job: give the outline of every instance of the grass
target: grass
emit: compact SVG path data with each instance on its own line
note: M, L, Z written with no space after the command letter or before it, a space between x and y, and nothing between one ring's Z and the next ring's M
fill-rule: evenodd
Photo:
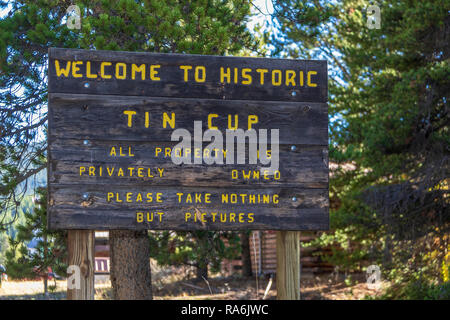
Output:
M256 291L256 278L243 278L238 276L226 277L215 276L207 282L187 278L180 272L163 270L165 272L155 272L152 280L154 300L175 300L179 299L190 300L225 300L262 299L269 280L265 278L258 278L259 291ZM354 276L351 285L345 283L345 277L341 276L321 275L316 276L310 275L303 275L301 282L301 298L307 300L355 300L379 296L381 291L368 288L363 274ZM4 281L0 290L0 299L35 300L57 300L66 299L67 282L59 279L56 283L56 288L47 295L43 295L43 281ZM95 285L96 291L95 300L107 300L112 299L112 291L109 281L103 281ZM276 283L274 282L265 299L276 299ZM49 286L54 285L54 281L49 281Z

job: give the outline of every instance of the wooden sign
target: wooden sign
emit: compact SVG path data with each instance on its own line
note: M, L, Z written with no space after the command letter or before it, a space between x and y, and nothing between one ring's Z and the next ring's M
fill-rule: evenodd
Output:
M50 229L133 229L218 230L266 229L277 230L328 230L328 144L327 79L327 61L225 57L213 56L94 51L50 48L49 52L48 165L49 210L48 222ZM261 152L274 161L276 149L269 138L267 150L239 138L232 148L224 142L227 132L238 132L240 128L242 132L256 132L261 139L261 130L266 130L273 138L275 131L279 133L279 167L271 173L261 161ZM222 156L224 163L207 163L207 145L214 140L204 141L204 132L209 129L224 135L223 148L216 148L214 153ZM179 129L192 134L191 147L178 148L180 141L171 137ZM245 155L244 164L231 159L242 144ZM176 164L172 156L178 152L193 161ZM251 161L252 150L257 152L257 164ZM194 122L201 123L200 135Z

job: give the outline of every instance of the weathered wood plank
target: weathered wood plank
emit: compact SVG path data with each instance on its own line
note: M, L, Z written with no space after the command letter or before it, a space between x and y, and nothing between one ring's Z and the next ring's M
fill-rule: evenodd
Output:
M64 185L54 184L50 187L51 195L49 202L49 207L68 208L74 207L106 210L106 209L117 210L124 208L136 210L171 210L195 206L200 208L213 209L218 205L225 210L238 206L247 210L259 210L264 207L271 208L309 209L318 208L328 211L328 189L309 189L280 187L260 188L226 188L212 187L207 189L198 187L139 187L135 185L106 185L100 189L95 185ZM152 193L153 202L147 202L146 193ZM133 202L126 203L126 193L131 193L129 198ZM157 192L161 194L161 202L156 201ZM142 201L135 201L139 193L141 193ZM205 201L205 194L208 194L209 203ZM113 196L108 199L108 193L113 193ZM200 202L195 202L196 193ZM222 201L222 195L229 196ZM189 194L192 198L192 202L187 198ZM249 197L254 196L254 202ZM117 199L124 202L116 202Z
M252 189L196 188L182 188L172 187L152 189L133 186L106 186L100 191L98 186L76 185L51 185L48 209L52 218L50 227L58 229L62 228L69 229L86 227L100 229L157 229L194 230L236 230L244 228L281 230L285 229L320 230L328 228L328 189L273 188ZM137 222L137 212L142 212L144 221ZM152 193L151 202L147 202L147 193ZM137 201L139 192L144 201ZM231 212L235 214L234 222L230 217ZM186 211L191 213L186 221ZM227 195L226 200L221 199L223 194ZM145 221L148 217L152 218L151 222ZM254 196L254 202L250 200L250 196ZM163 213L159 222L159 212ZM204 221L200 221L202 212ZM241 212L241 221L237 221ZM193 201L188 200L188 193ZM196 200L196 192L200 201ZM128 199L126 193L130 194ZM213 216L214 211L217 215Z
M263 175L257 168L250 170L248 166L238 165L196 167L195 165L186 165L178 166L171 163L160 167L148 167L132 166L134 173L133 177L127 176L108 176L108 170L115 169L115 175L121 168L125 175L129 167L121 167L111 164L103 166L96 165L96 176L89 176L88 169L93 163L84 162L51 161L52 171L49 182L51 183L96 185L101 187L113 184L124 184L140 186L189 186L194 185L204 187L222 186L220 187L257 186L282 186L310 188L325 188L329 185L325 167L309 163L299 167L287 167L288 164L282 164L279 180L275 176ZM143 168L142 173L143 177L136 176L136 172L139 168ZM84 166L86 170L80 177L79 166ZM243 179L244 174L249 174L251 179ZM102 176L99 176L100 166L102 170ZM237 175L238 179L233 179L233 174ZM259 173L259 178L252 178ZM161 178L159 170L163 170Z
M328 230L328 213L320 209L279 209L277 217L273 215L273 209L268 209L254 210L255 221L251 223L248 222L244 211L244 223L236 222L241 212L241 208L237 207L232 211L217 207L212 211L207 212L218 212L216 219L220 219L220 213L227 213L227 222L212 222L211 216L204 216L207 222L203 223L198 220L196 222L191 219L184 221L184 212L173 211L167 212L161 222L157 221L140 223L136 221L136 211L126 209L114 210L110 210L67 208L56 208L49 211L53 216L52 227L56 229L76 229L80 226L86 225L86 221L90 221L86 228L95 228L95 230L122 229L132 229L139 230L143 229L164 230L238 230L246 229L287 230ZM231 213L236 213L235 222L228 221ZM159 216L155 215L153 217L157 220ZM200 207L199 212L203 213ZM191 211L196 210L193 207Z
M51 141L57 138L74 139L101 139L131 141L171 141L171 134L174 129L167 123L163 129L163 113L171 118L173 112L175 119L175 129L180 128L188 129L193 135L194 121L202 121L203 132L208 129L208 115L212 114L211 124L217 127L224 135L229 123L235 126L235 115L238 115L238 127L244 130L248 129L249 116L256 115L258 123L251 125L255 130L262 129L279 129L280 139L280 144L327 145L328 141L328 112L326 103L245 101L231 101L204 99L183 99L140 97L131 97L104 95L99 96L91 95L50 94L49 99L52 111L49 115L52 122L49 138ZM129 116L123 111L131 111L137 113L132 116L132 127L129 127ZM145 127L148 120L148 128Z
M91 94L139 95L190 98L207 98L229 100L258 100L327 102L327 61L213 56L146 53L111 51L96 51L69 49L49 48L49 92ZM142 80L142 73L135 71L133 81L132 63L137 67L144 65L145 80ZM66 75L60 71L68 67ZM264 83L260 84L262 76ZM288 69L292 74L287 74Z
M49 152L49 179L50 183L96 184L133 184L141 186L208 186L268 186L272 185L297 186L312 188L327 188L328 182L328 151L326 147L316 146L300 146L295 150L291 150L291 146L280 146L279 163L279 177L266 175L259 169L268 166L259 164L229 165L224 164L204 165L189 164L177 165L172 162L168 153L164 156L166 148L172 148L175 143L139 143L126 145L116 141L109 142L94 140L90 141L89 146L84 145L82 140L67 140L57 139L52 145ZM120 147L127 156L109 156L111 146L115 146L117 153ZM119 176L120 168L123 172L123 176ZM128 156L131 150L132 157ZM89 172L91 166L94 170ZM130 177L130 167L132 171Z

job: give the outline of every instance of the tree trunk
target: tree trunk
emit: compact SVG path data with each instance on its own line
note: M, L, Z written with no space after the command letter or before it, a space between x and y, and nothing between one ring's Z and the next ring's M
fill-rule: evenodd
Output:
M48 293L48 276L44 275L43 277L44 293L45 297Z
M148 235L147 231L111 230L109 234L111 267L111 280L113 291L113 297L117 300L152 300L152 295L150 261L150 251Z
M391 220L390 213L386 210L384 214L384 222L386 226L386 231L384 243L383 262L384 266L388 266L391 264L392 260L392 253L391 255L392 249L392 243L391 234L392 236L391 227Z
M43 282L44 284L44 295L47 295L48 293L48 268L46 264L47 264L48 249L47 240L47 235L44 234L43 239L44 253L43 251L44 270Z
M249 237L249 233L246 231L244 231L240 233L241 246L242 250L241 254L242 254L241 258L242 262L242 274L244 277L248 277L252 276L251 254L250 247Z
M197 267L196 272L196 281L203 281L205 278L207 281L208 277L208 267L207 265L204 267Z
M208 232L202 231L194 231L192 234L196 241L198 255L196 263L196 277L195 281L204 281L203 278L208 280L208 270L209 258L210 250L213 250L208 239L209 235Z

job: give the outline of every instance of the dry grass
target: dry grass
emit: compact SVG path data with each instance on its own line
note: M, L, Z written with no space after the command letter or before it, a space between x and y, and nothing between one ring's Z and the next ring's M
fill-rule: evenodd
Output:
M157 265L152 268L152 277L154 300L174 300L178 299L195 300L241 300L245 299L256 300L262 299L269 280L265 278L258 279L259 290L256 291L256 278L242 278L238 276L228 277L221 277L217 275L208 281L194 281L188 269L172 268L158 269ZM352 275L353 283L349 285L345 284L344 276L325 275L315 276L304 274L301 281L301 297L305 300L346 300L363 299L367 297L374 297L382 292L378 290L369 289L366 284L364 275ZM0 299L30 299L34 300L55 299L65 299L67 285L66 281L61 280L56 282L56 289L45 297L43 293L43 283L39 281L5 281L0 291ZM112 299L110 281L102 281L99 276L96 280L96 300ZM274 281L266 299L276 299L276 284ZM54 281L49 281L49 285L54 285Z
M56 280L56 286L54 281L48 281L49 290L48 294L44 296L44 286L42 281L3 281L0 290L0 300L8 300L12 299L17 300L57 300L66 299L67 284L67 280ZM110 288L110 282L95 283L96 293L96 299L100 298L104 290Z
M8 299L31 300L47 300L60 299L65 298L65 292L67 288L67 281L57 280L56 285L55 291L51 292L46 296L43 294L44 286L42 281L3 281L0 290L0 299ZM49 281L49 286L54 286L54 281Z

